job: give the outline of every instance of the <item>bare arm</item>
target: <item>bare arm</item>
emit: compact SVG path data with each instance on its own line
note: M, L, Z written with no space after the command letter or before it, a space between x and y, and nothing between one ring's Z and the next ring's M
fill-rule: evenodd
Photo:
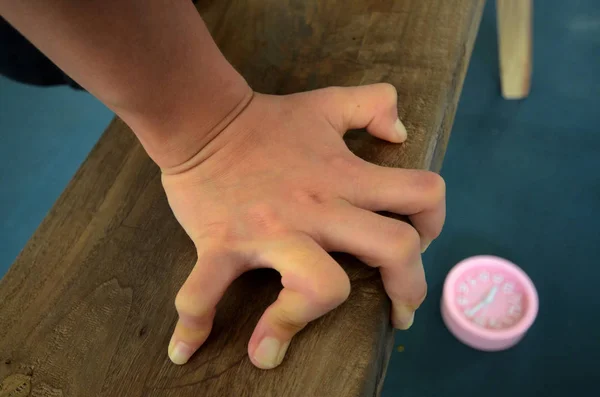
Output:
M243 109L253 94L244 80L225 59L215 44L191 1L147 0L0 0L0 13L35 45L63 70L115 112L132 128L151 157L163 168L176 166L191 158Z

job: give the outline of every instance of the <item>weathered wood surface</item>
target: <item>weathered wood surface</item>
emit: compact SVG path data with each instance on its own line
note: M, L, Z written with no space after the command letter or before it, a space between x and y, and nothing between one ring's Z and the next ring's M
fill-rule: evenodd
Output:
M393 342L388 303L377 271L362 265L348 256L335 256L349 272L353 287L350 299L335 311L312 324L296 337L282 366L268 372L254 368L247 357L246 344L261 312L273 301L280 287L276 273L267 270L248 273L236 281L221 303L209 341L187 365L179 367L170 363L165 352L176 317L174 296L195 262L194 247L172 216L160 184L159 173L123 122L115 119L0 284L0 363L1 397L26 395L39 396L372 396L379 392ZM409 141L403 145L386 144L359 132L348 134L348 143L354 152L370 161L387 166L440 169L484 1L363 0L325 1L237 0L200 2L198 6L225 55L243 74L257 91L280 94L333 85L353 85L387 81L398 87L400 114L409 131Z

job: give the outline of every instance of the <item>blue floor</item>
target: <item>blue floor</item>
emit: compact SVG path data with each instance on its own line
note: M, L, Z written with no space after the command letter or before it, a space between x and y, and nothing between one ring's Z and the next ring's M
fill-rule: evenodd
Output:
M0 76L0 157L3 163L0 169L0 277L5 273L68 183L112 118L112 113L91 95L65 87L38 88L17 83Z
M597 382L600 378L600 187L600 2L588 1L536 1L534 32L534 70L531 96L523 101L504 101L499 95L494 2L488 2L474 51L442 171L447 183L448 219L443 233L424 256L429 286L429 297L416 315L414 328L396 334L396 346L404 346L404 352L394 351L388 370L383 397L476 396L537 396L598 395ZM439 306L444 278L451 267L463 258L478 254L493 254L506 257L524 268L537 286L541 304L538 319L524 340L510 351L494 353L478 352L459 343L445 328L441 320Z
M505 101L500 98L497 65L494 2L488 2L463 92L443 170L448 186L448 215L445 231L425 255L430 294L418 313L412 330L396 334L396 346L403 346L404 352L393 352L383 393L383 397L474 396L540 396L591 395L596 388L592 378L600 379L600 186L600 4L594 0L566 1L555 0L536 3L534 38L534 72L531 96L523 101ZM0 181L0 276L5 272L109 122L112 114L92 97L66 88L41 89L23 86L0 78ZM439 303L443 280L449 269L459 260L475 254L493 254L509 258L527 271L537 286L540 298L539 317L524 341L508 352L480 353L459 343L446 330L440 318Z

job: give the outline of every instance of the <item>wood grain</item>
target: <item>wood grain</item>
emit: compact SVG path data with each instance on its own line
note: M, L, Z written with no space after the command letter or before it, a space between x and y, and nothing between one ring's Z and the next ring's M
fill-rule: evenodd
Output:
M219 306L214 328L207 343L186 366L171 365L165 351L175 321L174 296L195 262L194 247L172 216L160 184L159 169L151 162L127 127L120 120L114 120L0 284L0 379L24 390L30 386L32 396L303 396L374 396L380 391L393 341L389 318L389 302L384 293L378 273L346 255L335 256L352 278L352 295L341 307L307 327L294 341L282 366L268 372L254 368L246 356L246 344L261 313L275 298L280 287L278 274L265 270L247 273L234 283ZM385 166L440 169L466 69L481 15L483 1L364 0L344 1L241 0L226 2L202 1L198 6L223 52L258 91L281 94L333 85L353 85L387 81L399 88L399 112L410 133L405 145L392 145L371 138L361 130L347 134L350 148L365 159Z
M529 95L532 69L532 24L533 0L496 0L499 57L502 94L505 99L523 99Z

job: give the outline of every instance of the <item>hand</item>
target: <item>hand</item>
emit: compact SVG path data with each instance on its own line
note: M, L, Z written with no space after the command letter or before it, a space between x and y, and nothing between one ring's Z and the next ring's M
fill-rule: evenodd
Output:
M325 251L346 252L355 255L368 265L379 268L385 288L392 301L392 322L396 328L405 329L411 326L415 312L427 294L420 252L440 233L445 215L445 186L441 177L431 172L380 167L361 160L349 151L342 138L346 130L366 127L373 136L396 143L406 140L406 131L397 118L396 91L390 84L348 88L331 88L284 96L255 95L245 110L189 162L175 169L163 170L162 181L173 212L197 248L198 262L175 298L179 318L168 350L173 363L182 364L204 343L211 330L216 305L231 282L243 272L260 267L274 268L281 274L282 290L277 300L263 313L248 344L248 354L256 366L267 369L279 365L293 336L308 323L340 305L349 295L350 283L346 273ZM409 216L413 225L379 215L372 211L388 211Z

